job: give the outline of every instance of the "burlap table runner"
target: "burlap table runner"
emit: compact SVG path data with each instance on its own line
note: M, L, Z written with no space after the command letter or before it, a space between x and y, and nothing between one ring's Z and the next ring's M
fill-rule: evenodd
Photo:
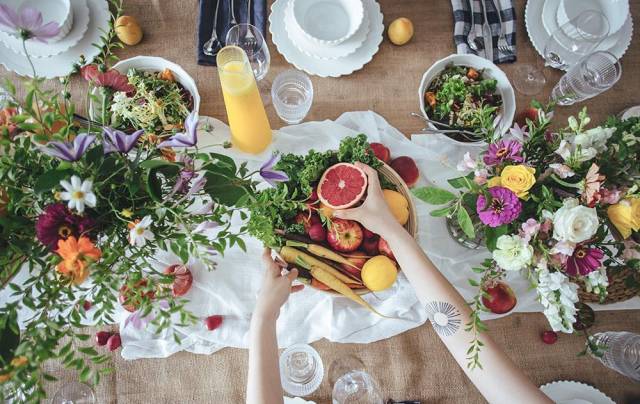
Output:
M416 132L423 127L422 122L408 116L409 112L419 110L417 90L422 74L433 62L453 52L451 4L448 0L412 1L380 0L385 24L400 16L411 17L415 26L415 36L411 43L402 47L393 46L385 39L373 61L354 74L337 79L312 77L316 95L308 120L334 119L345 111L371 109L381 114L394 126L406 134ZM105 377L96 390L99 403L239 403L244 401L247 352L239 349L226 349L210 356L181 353L166 359L124 361L115 353L112 360L113 373ZM479 403L484 401L457 366L429 326L424 326L390 339L366 345L338 344L321 341L315 344L327 366L341 355L354 354L360 357L388 396L397 399L418 399L431 403ZM583 338L577 335L563 335L555 345L547 346L541 342L539 334L548 327L542 314L516 314L490 322L490 333L518 365L538 384L559 380L575 380L594 385L619 403L640 402L640 386L601 365L592 358L575 356L582 350ZM202 99L201 113L226 120L224 105L215 68L198 66L196 62L195 31L197 16L197 0L125 0L125 13L136 16L146 33L142 44L119 51L120 58L142 55L162 56L179 64L196 79ZM586 105L595 123L629 106L640 103L636 72L640 61L640 41L634 32L634 40L622 61L624 75L614 89L585 103L557 111L558 122ZM509 77L519 63L530 63L542 68L542 62L529 41L524 26L524 0L516 0L518 64L502 66ZM597 322L592 332L604 330L625 330L640 333L640 311L597 312ZM53 392L63 381L74 380L76 373L61 369L58 363L51 362L46 367L61 380L48 386ZM271 45L272 59L268 79L290 67ZM319 403L330 403L331 388L326 381L311 398ZM539 98L545 100L561 73L546 68L547 86ZM270 106L268 111L273 127L283 126ZM516 93L519 108L529 103L529 97ZM640 2L632 0L631 13L640 16ZM16 78L0 68L0 77ZM73 84L73 94L79 96L78 80Z

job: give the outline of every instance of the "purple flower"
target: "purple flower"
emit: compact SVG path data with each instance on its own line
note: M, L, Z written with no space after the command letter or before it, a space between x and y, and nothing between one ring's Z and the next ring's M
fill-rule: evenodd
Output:
M42 214L40 214L35 225L37 239L44 245L53 250L57 248L59 240L64 240L71 236L78 237L87 233L96 226L94 220L86 216L80 216L73 214L63 203L57 203L47 206Z
M206 184L207 181L203 174L201 176L196 179L191 186L191 187L187 192L185 196L185 198L189 198L193 195L199 192L203 189Z
M122 131L106 127L105 126L103 133L104 138L103 145L104 153L107 154L116 151L124 154L128 153L135 145L140 136L144 133L144 130L140 130L136 131L130 135Z
M289 180L288 176L285 172L273 169L274 167L280 159L280 155L274 153L271 158L266 162L262 166L259 171L261 177L268 183L275 188L277 182L284 182Z
M523 159L520 155L523 146L517 141L513 140L500 140L499 142L490 144L486 154L484 155L483 160L487 165L496 165L507 161L516 162L523 162Z
M522 206L520 201L516 194L507 188L498 186L487 189L491 196L491 200L488 204L485 196L481 194L478 197L476 205L477 212L481 221L490 227L497 227L504 224L508 224L512 222L518 217L522 210Z
M59 34L60 28L56 22L49 22L44 25L41 12L32 7L21 7L17 12L6 4L0 4L0 25L3 25L12 30L24 40L33 39L37 41L46 43L48 39L52 38Z
M159 144L157 148L178 147L190 147L194 146L197 142L197 137L198 115L196 111L192 111L188 116L185 121L184 125L185 131L180 133L177 133L169 138L169 139Z
M579 245L574 250L572 256L568 258L566 265L566 273L571 276L575 276L579 274L584 276L600 268L602 259L604 255L600 249L596 248L590 248L584 245Z
M41 151L50 156L58 158L65 161L74 162L79 160L88 148L94 141L96 136L85 133L81 133L71 142L54 141L40 147Z
M206 221L201 223L194 229L194 233L199 234L205 234L210 230L212 230L218 227L219 227L219 223L218 223L214 221Z

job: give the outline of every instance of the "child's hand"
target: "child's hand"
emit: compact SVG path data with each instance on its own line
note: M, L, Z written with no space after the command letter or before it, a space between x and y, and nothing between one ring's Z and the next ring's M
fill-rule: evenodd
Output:
M298 291L304 288L304 285L298 285L292 286L292 282L298 277L298 270L294 268L287 274L283 276L281 272L285 265L273 260L271 256L271 249L265 248L263 255L263 260L266 271L261 289L259 293L254 314L264 318L277 319L280 311L280 307L286 302L290 294Z

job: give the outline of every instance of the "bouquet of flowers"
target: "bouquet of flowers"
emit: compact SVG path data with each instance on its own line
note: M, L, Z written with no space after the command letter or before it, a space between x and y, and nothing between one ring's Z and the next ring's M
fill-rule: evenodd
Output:
M79 121L74 114L77 109L68 90L69 78L62 78L62 89L44 89L43 79L25 80L26 96L19 98L12 83L7 81L4 85L10 93L9 102L0 112L0 289L9 300L0 310L0 383L12 383L13 388L0 390L0 399L19 390L23 400L30 401L45 397L41 382L52 377L42 373L42 362L55 357L79 372L81 380L97 383L104 369L97 370L89 364L102 364L107 358L85 342L90 338L79 329L84 325L113 323L113 316L119 304L132 313L133 325L149 324L159 331L173 324L188 324L199 320L184 308L185 296L193 282L191 263L195 260L214 270L216 255L235 245L245 248L241 236L245 229L230 231L230 219L242 199L252 195L255 184L246 167L221 154L203 152L197 149L198 116L196 111L188 111L159 134L148 129L111 127L111 121ZM118 98L133 90L126 76L108 67L117 46L113 27L103 38L103 53L91 64L77 68L87 80L87 100L99 87L104 112ZM15 27L25 40L46 39L52 26L43 34L31 24ZM154 259L162 250L174 253L177 263L167 268L159 267ZM24 23L25 17L3 7L3 22L14 15L16 24ZM116 2L113 20L119 15L120 5ZM28 16L37 11L29 9L22 12ZM119 340L109 347L118 348ZM12 281L19 272L20 281ZM18 325L18 311L23 314ZM62 337L69 342L60 345Z
M457 167L468 174L448 181L454 191L433 187L422 188L415 191L416 196L428 203L445 206L431 212L433 216L445 217L469 239L482 239L493 257L474 270L482 276L480 281L470 279L471 284L479 288L479 295L471 304L476 309L475 322L480 323L476 312L485 309L480 300L485 289L511 271L520 272L531 281L552 330L573 333L576 321L579 285L603 299L607 296L608 278L624 267L632 269L627 285L637 288L640 268L640 187L640 119L634 118L623 121L612 117L602 126L589 128L590 120L585 109L576 117L569 118L567 126L556 132L550 129L553 115L552 107L533 103L522 126L515 124L503 138L491 141L485 151L475 158L467 153Z

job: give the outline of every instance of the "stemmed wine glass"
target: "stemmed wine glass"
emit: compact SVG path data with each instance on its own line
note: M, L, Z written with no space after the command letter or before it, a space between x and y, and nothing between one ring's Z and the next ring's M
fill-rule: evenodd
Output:
M329 378L333 386L332 396L333 404L384 404L383 396L376 382L364 369L364 365L361 360L351 354L332 363L329 370Z
M246 23L242 23L234 26L228 31L225 42L227 46L234 45L243 49L246 53L253 70L256 81L260 81L265 78L269 70L270 64L270 55L267 44L262 34L258 28L253 25Z

